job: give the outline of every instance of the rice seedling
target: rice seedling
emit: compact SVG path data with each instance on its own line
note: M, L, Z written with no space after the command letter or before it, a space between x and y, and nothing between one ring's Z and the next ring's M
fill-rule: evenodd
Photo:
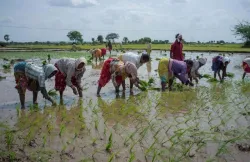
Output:
M205 74L201 76L204 78L205 78L209 79L213 77L209 74Z
M65 127L65 125L63 123L60 127L59 137L60 136L61 138L63 131L64 133Z
M4 70L9 70L11 68L11 64L5 64L3 65L2 66Z
M152 78L149 78L148 85L150 86L155 82L154 78L150 77Z
M153 159L152 157L152 162L154 162L156 159L157 155L157 151L155 150L154 149Z
M108 162L112 162L115 156L115 153L114 153L110 155Z
M16 106L17 116L20 117L21 115L21 111L19 106Z
M48 95L51 96L57 96L56 90L52 89L48 91Z
M42 65L46 65L47 63L47 61L45 59L43 62L42 60Z
M235 74L230 72L227 72L227 77L232 78L236 75Z
M107 152L111 152L112 144L112 133L111 133L108 140L108 144L106 146L106 150Z
M209 82L213 83L214 81L214 83L219 82L216 78L209 78L208 81Z
M16 161L16 153L11 151L9 154L9 161L12 162Z
M157 58L154 60L158 61L162 59L161 58Z
M7 146L7 149L10 150L13 144L14 140L14 135L12 131L11 130L7 130L6 132L5 130L5 138Z
M94 121L95 125L95 129L98 130L98 125L99 121L97 119Z
M47 142L47 138L45 134L43 137L43 146L44 148Z
M133 151L131 154L130 152L129 162L133 162L133 161L135 158L135 153Z
M92 141L92 146L96 146L96 144L97 138L93 138Z

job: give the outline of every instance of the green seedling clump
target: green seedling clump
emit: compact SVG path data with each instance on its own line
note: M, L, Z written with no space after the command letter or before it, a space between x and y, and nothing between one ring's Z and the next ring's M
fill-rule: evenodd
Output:
M9 64L4 64L6 65L2 65L5 70L8 69L12 68L11 67L11 65Z
M228 72L227 75L228 77L232 78L236 75L233 73L232 73Z
M45 59L43 62L42 60L42 65L46 65L47 63L47 61Z
M49 90L48 95L51 96L56 96L57 95L56 91L52 89L53 90Z
M154 78L150 78L148 82L148 84L150 87L152 83L153 84L155 82Z
M212 78L211 75L207 74L205 74L201 77L209 79Z
M154 60L161 60L161 58L157 58Z
M219 81L215 78L212 78L208 79L208 82L217 82Z

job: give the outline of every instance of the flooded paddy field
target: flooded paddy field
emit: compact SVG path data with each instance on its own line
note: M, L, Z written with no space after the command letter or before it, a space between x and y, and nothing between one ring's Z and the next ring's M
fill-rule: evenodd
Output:
M0 74L3 78L0 82L0 161L86 161L104 161L130 162L193 161L201 162L222 161L229 161L248 162L250 158L250 76L248 75L243 83L241 79L243 72L241 64L247 54L226 54L231 60L227 71L235 74L234 78L227 78L224 83L210 83L205 77L194 87L184 87L181 91L163 92L155 90L141 91L135 87L133 95L129 93L129 80L125 80L127 89L125 94L116 95L112 83L108 83L101 91L101 97L96 97L97 83L103 62L90 63L82 79L83 89L83 98L74 95L68 86L64 95L64 104L53 107L43 99L40 92L38 98L40 108L32 107L32 92L26 91L26 109L21 111L12 70L5 70L1 67L15 57L40 64L50 53L53 63L62 56L73 57L87 56L86 52L76 52L18 53L0 53ZM138 69L139 79L148 80L150 76L156 80L153 85L155 89L160 88L160 82L157 71L159 57L169 57L169 53L153 51L151 55L153 60ZM212 60L219 53L202 53L208 59L207 64L200 69L200 73L213 75L211 68ZM46 88L49 90L54 88L54 77L46 82ZM201 53L186 53L186 58L203 57ZM59 95L54 97L59 105Z

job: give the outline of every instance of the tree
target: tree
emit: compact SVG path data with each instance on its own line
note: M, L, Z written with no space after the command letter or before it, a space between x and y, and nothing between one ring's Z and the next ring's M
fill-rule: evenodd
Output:
M5 36L4 34L4 39L7 43L9 40L9 35L7 34Z
M123 41L126 45L127 44L129 40L127 39L129 38L125 37L124 36Z
M145 37L138 40L138 42L142 44L151 42L151 38L147 37Z
M103 36L102 35L98 35L97 40L98 41L101 43L103 43Z
M92 38L92 43L95 44L95 38Z
M70 40L74 42L72 43L82 43L83 42L82 35L79 31L70 31L67 35Z
M241 41L242 39L245 43L244 46L246 46L250 47L250 23L246 21L242 21L244 22L240 22L239 24L235 25L233 30L234 34L241 37Z
M120 36L116 33L111 33L106 36L106 40L112 40L114 44L114 39L118 39L119 37Z

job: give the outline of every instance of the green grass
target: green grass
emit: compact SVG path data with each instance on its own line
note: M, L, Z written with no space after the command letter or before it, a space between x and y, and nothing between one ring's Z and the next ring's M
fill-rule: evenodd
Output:
M250 52L250 48L242 48L242 44L226 44L222 45L214 44L184 44L184 51L202 51L221 52ZM68 50L72 48L72 45L11 45L7 47L19 48L36 49L66 49ZM146 45L144 44L128 44L122 46L123 49L127 49L142 50L146 49ZM87 50L95 48L105 48L105 46L104 44L98 45L91 45L87 44L85 45L77 45L77 47L83 50ZM155 50L169 50L171 44L152 44L152 49ZM116 49L120 49L120 47L118 44L117 46L113 45L113 48Z

